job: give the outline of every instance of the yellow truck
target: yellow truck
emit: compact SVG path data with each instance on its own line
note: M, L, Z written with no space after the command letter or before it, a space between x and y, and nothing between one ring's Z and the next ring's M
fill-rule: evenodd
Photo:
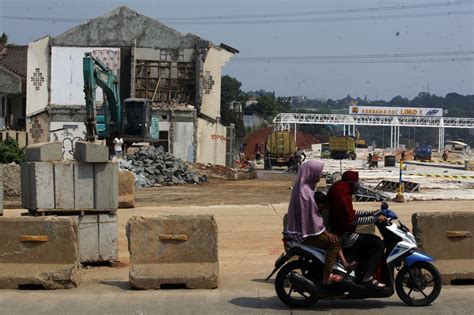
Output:
M333 137L330 137L329 145L330 149L330 157L333 159L337 159L339 160L344 159L348 159L355 160L356 156L355 151L355 139L351 137L343 136L337 136Z
M296 146L293 135L288 131L274 131L266 138L265 151L265 162L270 164L265 166L267 169L273 166L291 166L291 161L296 150Z

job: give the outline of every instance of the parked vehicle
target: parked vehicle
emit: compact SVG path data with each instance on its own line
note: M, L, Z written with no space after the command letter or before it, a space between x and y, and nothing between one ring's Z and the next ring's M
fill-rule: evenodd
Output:
M321 146L321 158L326 159L330 158L331 153L330 152L330 148L329 143L322 143Z
M85 53L83 60L83 66L84 88L86 107L86 141L93 141L100 139L105 139L109 145L115 136L120 135L126 145L128 146L135 142L147 142L151 144L159 143L159 116L158 112L153 110L152 105L152 101L148 99L127 99L123 101L120 98L118 83L117 78L110 68L99 60L95 58L89 53ZM96 90L98 86L102 89L106 97L106 101L97 109L96 100Z
M330 149L330 157L333 159L350 159L355 160L356 156L355 151L355 142L354 138L346 136L336 136L334 137L330 137L329 145Z
M430 145L420 145L415 149L414 156L414 160L421 160L419 161L431 160L432 153L432 149Z
M280 301L291 307L308 307L314 304L320 299L347 299L384 298L393 295L395 291L402 301L411 306L427 306L439 296L442 286L440 274L433 264L433 258L418 250L415 238L406 226L399 221L398 224L394 223L397 218L395 213L389 210L389 214L379 211L376 215L383 214L389 218L387 222L376 224L383 238L385 246L385 259L379 267L380 273L376 278L387 286L383 288L369 288L360 284L362 273L358 270L352 271L342 282L333 284L334 290L327 292L321 292L321 282L325 258L324 250L284 239L285 251L275 262L275 267L267 280L278 270L275 282L275 289ZM333 272L345 276L346 270L338 261ZM398 269L398 273L394 279L394 269Z
M293 156L296 151L296 145L292 134L288 131L273 131L267 138L265 146L265 154L269 160L270 166L268 167L277 166L285 166L290 167L294 164L293 162Z

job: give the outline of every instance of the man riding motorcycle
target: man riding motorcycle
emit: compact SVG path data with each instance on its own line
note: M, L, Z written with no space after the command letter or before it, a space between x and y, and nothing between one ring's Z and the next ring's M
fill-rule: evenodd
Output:
M342 174L342 179L333 184L328 193L329 205L329 220L332 232L341 237L341 245L347 255L356 257L363 272L361 283L365 286L373 288L383 288L386 286L372 277L384 253L384 243L379 237L369 234L361 234L355 232L357 225L366 224L372 224L377 221L382 222L388 219L384 216L373 217L373 211L355 211L352 202L352 194L358 191L359 183L359 174L355 171L347 171Z

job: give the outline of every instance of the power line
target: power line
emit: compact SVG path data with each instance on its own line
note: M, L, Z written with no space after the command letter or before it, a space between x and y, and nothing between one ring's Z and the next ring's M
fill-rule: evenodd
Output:
M432 17L453 16L473 14L474 10L465 10L461 11L443 12L423 13L388 15L372 16L350 17L319 18L295 19L264 20L236 21L208 21L186 22L188 21L180 22L171 22L172 25L244 25L267 24L284 24L307 23L330 22L362 21L367 20L383 20L392 19L415 18Z
M239 63L258 64L385 64L383 63L390 64L415 63L434 63L457 62L469 62L474 61L474 58L470 57L454 57L450 58L430 58L408 59L377 59L373 60L369 59L363 60L249 60L245 61L233 60L231 58L231 62Z
M396 58L419 57L453 56L473 55L474 51L446 51L442 52L428 52L406 53L389 53L381 54L343 55L300 56L262 56L236 57L231 60L241 62L256 61L284 61L327 60L355 59L382 58Z
M382 7L368 7L362 8L342 9L318 11L291 12L287 13L273 13L251 14L229 15L200 16L180 17L166 18L164 17L160 20L167 21L201 20L213 20L236 19L266 18L280 17L303 16L317 15L361 13L382 11L401 10L414 9L429 8L451 6L457 6L461 5L472 4L473 0L468 0L464 1L459 1L435 3L408 5L401 5Z
M175 21L171 24L194 24L193 20L200 24L202 23L211 24L216 22L202 20L219 20L234 19L274 18L283 17L292 17L318 15L343 14L361 13L385 11L402 10L429 8L452 6L458 6L462 5L473 4L474 0L464 0L462 1L458 1L434 3L407 5L401 5L381 7L372 7L316 11L310 11L287 13L273 13L251 14L229 15L202 16L180 17L162 17L157 19L170 22ZM44 21L63 22L83 22L87 20L82 18L41 17L14 16L8 15L2 15L0 18L14 20ZM275 20L266 20L262 23L272 22ZM229 22L238 22L245 23L244 21L226 21ZM452 12L452 14L456 14L458 12ZM297 21L306 21L298 19ZM286 20L277 20L283 22ZM255 22L259 21L250 21Z

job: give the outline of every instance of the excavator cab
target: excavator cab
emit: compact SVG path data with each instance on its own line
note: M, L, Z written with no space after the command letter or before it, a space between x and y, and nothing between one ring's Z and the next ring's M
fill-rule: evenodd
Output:
M124 101L123 112L124 123L123 126L123 133L124 137L132 141L157 143L159 139L159 127L158 112L153 111L151 99L128 98Z

